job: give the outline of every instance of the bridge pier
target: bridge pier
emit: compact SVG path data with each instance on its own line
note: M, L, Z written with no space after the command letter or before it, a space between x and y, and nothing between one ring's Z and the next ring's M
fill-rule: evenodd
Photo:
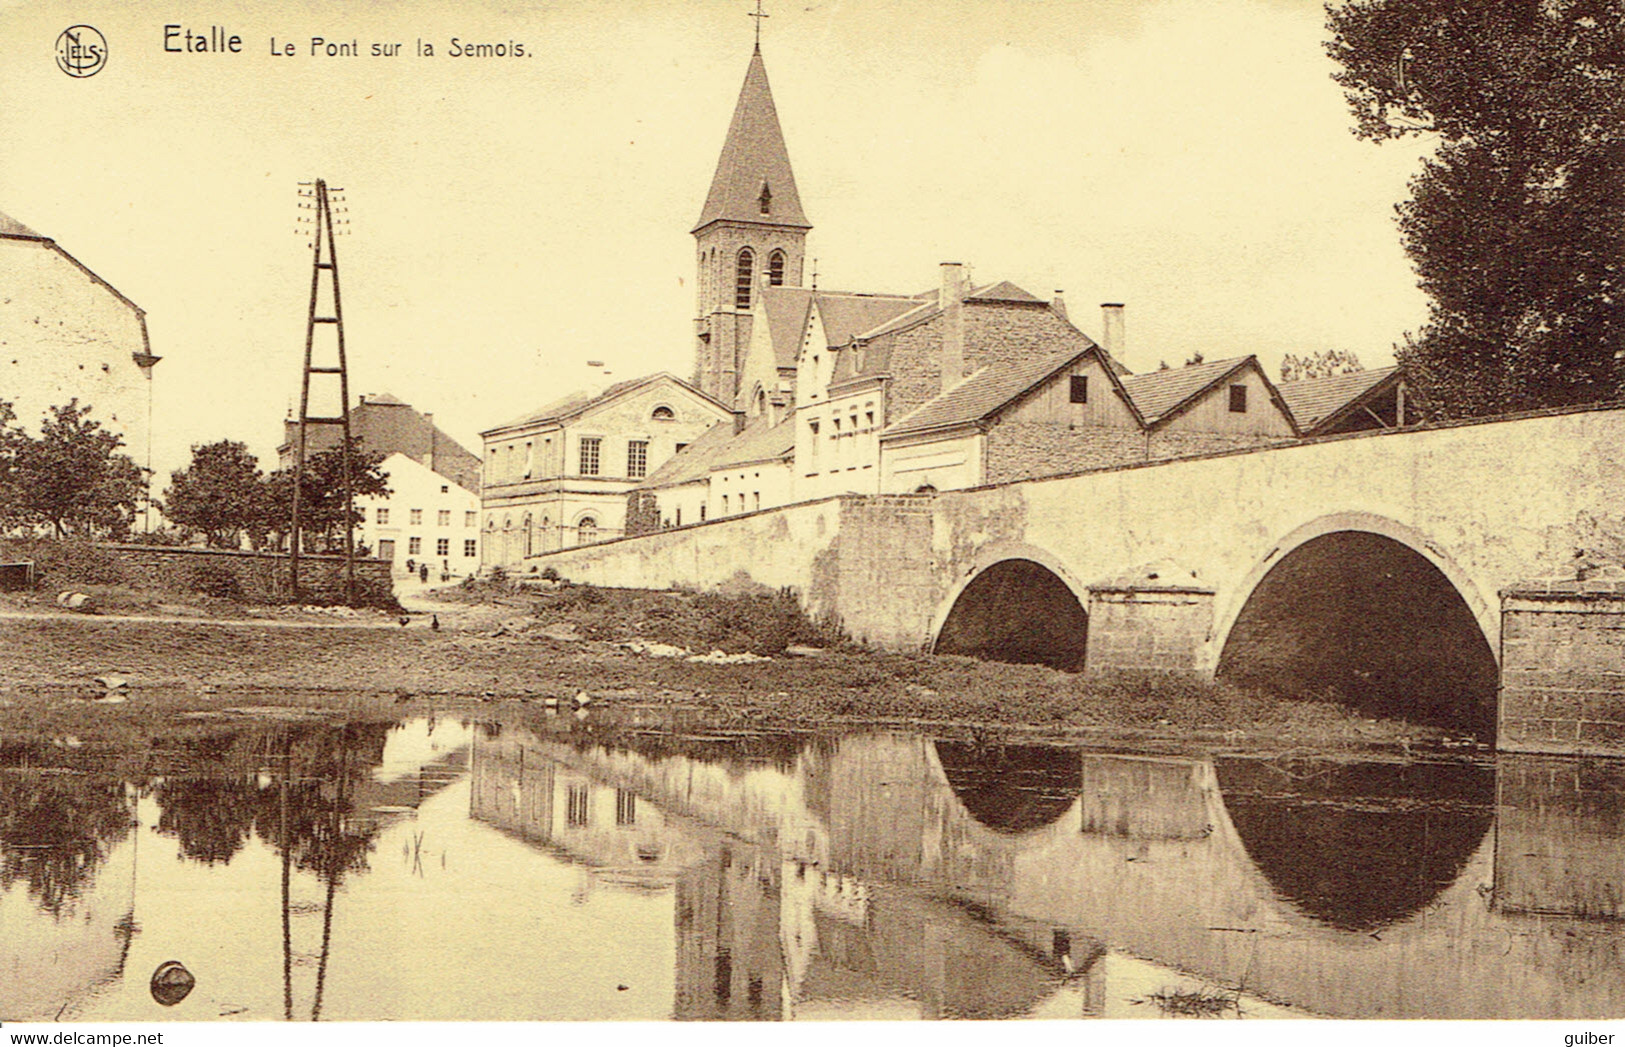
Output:
M1502 593L1502 646L1498 746L1501 750L1589 755L1625 756L1625 579L1532 583Z
M1087 667L1094 670L1174 671L1210 676L1214 669L1207 651L1207 640L1213 621L1214 589L1190 585L1164 584L1149 580L1108 583L1089 587Z

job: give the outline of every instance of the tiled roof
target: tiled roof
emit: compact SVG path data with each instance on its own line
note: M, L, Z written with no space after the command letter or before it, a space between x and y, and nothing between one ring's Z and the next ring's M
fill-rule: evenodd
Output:
M642 489L664 488L705 479L711 472L746 463L769 461L785 458L793 453L795 438L793 415L775 426L770 426L760 419L737 434L733 430L733 420L725 420L707 430L682 451L674 455L638 486Z
M989 417L1027 391L1096 349L1092 347L1073 349L1022 363L995 363L978 370L954 386L910 412L886 428L883 436L893 436L977 421Z
M45 239L40 234L18 221L3 213L0 213L0 236Z
M1249 356L1208 362L1124 377L1121 382L1148 424L1153 424L1195 396L1253 359Z
M726 419L714 425L696 438L684 449L666 460L661 466L638 485L640 489L659 488L705 479L708 475L712 465L735 438L732 419Z
M569 418L578 415L592 406L609 400L629 390L661 380L669 380L689 392L706 399L712 399L687 383L666 372L660 372L618 382L597 393L586 390L575 392L555 400L528 414L485 431L487 433L519 426Z
M729 220L811 228L802 208L760 51L753 54L696 230L714 221ZM764 184L770 193L770 213L763 215L760 202Z
M872 330L918 307L921 302L911 297L886 295L833 294L818 292L816 298L828 345L835 346L847 344L852 338L864 336Z
M780 286L769 286L763 290L763 304L778 368L794 367L800 350L814 291L809 289Z
M1398 371L1397 365L1377 369L1312 379L1283 382L1278 385L1278 389L1300 426L1306 430L1331 416L1365 395Z
M1008 281L1002 281L996 284L974 291L966 296L966 301L991 301L1045 304L1043 300Z
M757 418L754 424L749 425L712 458L711 471L739 464L777 460L788 456L793 452L795 443L795 426L792 414L777 425L768 425L764 419Z

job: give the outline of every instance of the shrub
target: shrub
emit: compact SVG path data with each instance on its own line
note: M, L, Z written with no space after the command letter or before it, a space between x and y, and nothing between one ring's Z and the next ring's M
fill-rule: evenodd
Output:
M209 596L226 599L241 599L243 594L240 582L235 572L224 564L207 561L188 564L187 575L187 584L192 591Z

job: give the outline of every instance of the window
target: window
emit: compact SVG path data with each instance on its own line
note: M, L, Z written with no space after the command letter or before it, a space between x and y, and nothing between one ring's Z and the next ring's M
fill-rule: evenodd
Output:
M465 539L463 543L463 556L466 558L474 558L478 556L477 539Z
M449 485L442 485L440 489L440 494L445 494L449 493Z
M378 558L387 561L392 561L395 556L395 548L396 542L392 539L380 539L378 543Z
M422 509L411 509L409 512L409 523L412 525L421 525L422 521Z
M1230 385L1229 390L1229 411L1233 413L1247 413L1247 387L1243 385Z
M628 442L627 476L631 478L643 478L647 473L648 441L633 440Z
M672 408L668 406L663 405L655 408L651 416L652 420L659 421L671 421L675 420L675 414Z
M616 825L621 826L632 826L636 824L636 815L637 801L636 794L628 790L617 788L616 793Z
M761 507L760 498L760 492L753 492L753 510L759 511Z
M735 309L741 311L750 309L753 283L754 254L748 246L739 252L736 271L736 290Z
M579 455L580 475L593 476L600 474L600 454L601 438L595 437L583 437L580 441Z
M598 526L595 517L588 516L582 518L577 525L577 536L578 544L589 544L596 541Z
M1071 403L1079 404L1088 403L1088 375L1072 375L1070 379L1070 394L1069 398Z
M442 557L446 557L450 555L450 539L446 538L440 538L436 540L436 556Z
M386 507L379 507L376 513L376 523L379 525L387 525L389 521L389 514L390 510Z
M477 513L474 511L465 511L464 517L465 519L464 528L473 528L477 526L476 521Z
M679 527L682 525L682 518L681 507L679 506L675 508L675 525Z
M765 180L762 184L758 200L760 214L765 215L771 214L771 206L772 196L770 188Z
M769 265L769 283L773 286L780 286L784 284L786 263L786 258L783 250L775 250L770 254Z
M685 442L680 442L675 444L675 449L674 453L681 453L689 445Z
M442 527L451 527L451 510L441 510L437 512L437 526Z
M707 507L703 502L699 508L699 518L702 523L707 519Z
M534 532L532 524L532 517L527 513L522 522L522 526L524 534L524 555L528 557L534 554Z
M422 541L421 537L410 537L408 541L408 553L414 556L421 555L422 549Z
M534 473L534 450L532 441L526 441L524 448L525 455L523 477L525 479L530 479ZM442 493L446 493L446 489L442 488Z
M724 494L722 499L723 503L723 509L725 516L729 511L729 495Z
M567 797L567 824L572 827L588 825L589 797L588 787L584 785L569 785Z

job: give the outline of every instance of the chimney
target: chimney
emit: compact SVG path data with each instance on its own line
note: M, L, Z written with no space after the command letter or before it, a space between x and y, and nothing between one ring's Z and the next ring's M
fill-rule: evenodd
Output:
M944 391L959 381L964 375L965 359L963 303L965 292L965 266L956 262L941 263L941 288L939 300L944 319L940 385Z
M1057 315L1064 319L1068 319L1064 298L1064 292L1058 289L1053 292L1051 308Z
M1127 366L1124 356L1126 349L1124 317L1124 303L1102 303L1103 329L1103 343L1101 347L1116 361Z

